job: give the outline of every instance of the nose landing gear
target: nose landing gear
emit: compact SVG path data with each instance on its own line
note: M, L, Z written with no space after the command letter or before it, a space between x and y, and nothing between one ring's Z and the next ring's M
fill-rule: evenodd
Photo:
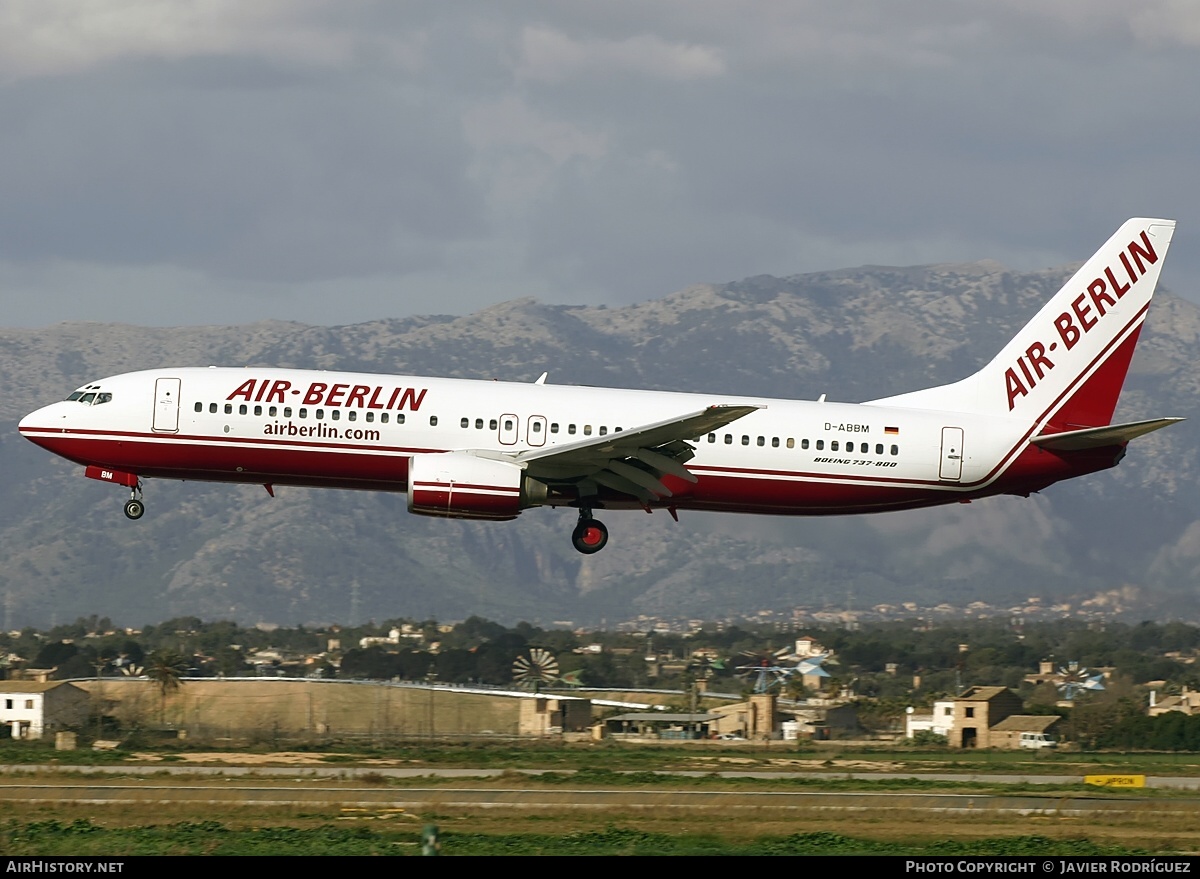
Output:
M130 489L130 498L124 506L124 513L126 517L132 520L140 519L144 514L145 508L142 498L142 484L140 479L135 473L97 465L90 465L85 468L84 473L86 477L106 482L122 485Z
M136 520L141 518L146 510L142 498L141 485L140 480L137 484L131 487L131 496L124 506L124 515L131 520Z
M599 552L607 543L609 534L606 526L599 520L593 518L590 509L581 508L578 522L572 534L572 544L578 552L589 555Z

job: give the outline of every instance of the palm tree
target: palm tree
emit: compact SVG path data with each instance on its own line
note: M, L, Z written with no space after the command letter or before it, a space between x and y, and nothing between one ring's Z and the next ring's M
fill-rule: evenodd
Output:
M156 682L160 691L160 722L165 722L165 700L168 693L179 689L182 684L181 677L188 667L185 658L176 651L168 649L162 649L152 652L146 659L146 676Z

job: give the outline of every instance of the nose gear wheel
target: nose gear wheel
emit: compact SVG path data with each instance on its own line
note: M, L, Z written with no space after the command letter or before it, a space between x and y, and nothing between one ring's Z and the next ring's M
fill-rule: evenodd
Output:
M131 496L124 506L124 515L131 520L135 520L139 519L144 515L145 507L142 497L142 488L140 480L131 489Z

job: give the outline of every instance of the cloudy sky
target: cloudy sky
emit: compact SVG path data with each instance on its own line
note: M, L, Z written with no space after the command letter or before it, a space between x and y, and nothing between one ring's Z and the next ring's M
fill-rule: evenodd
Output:
M247 322L270 317L333 325L417 313L462 313L530 294L547 303L630 303L696 284L853 266L993 259L1024 270L1084 259L1128 216L1167 216L1181 220L1163 283L1200 300L1200 111L1200 5L1190 0L858 0L605 0L596 2L293 0L0 0L0 326L37 326L78 319L157 325Z

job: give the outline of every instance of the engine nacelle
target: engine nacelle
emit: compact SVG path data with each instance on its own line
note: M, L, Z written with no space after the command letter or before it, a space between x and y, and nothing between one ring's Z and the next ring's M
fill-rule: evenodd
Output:
M409 459L408 476L408 508L411 513L441 517L503 520L515 518L522 509L545 502L548 490L545 484L526 476L523 468L514 463L486 458L462 452L416 454Z

